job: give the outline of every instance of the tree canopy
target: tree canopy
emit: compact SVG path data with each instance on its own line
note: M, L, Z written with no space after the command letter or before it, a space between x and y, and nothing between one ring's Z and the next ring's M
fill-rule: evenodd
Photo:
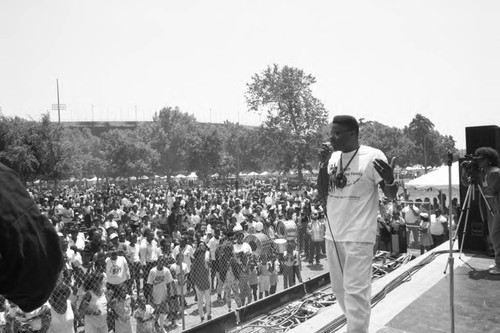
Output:
M178 107L164 107L155 114L152 122L139 124L134 129L116 129L95 133L89 128L65 128L61 124L52 122L48 114L44 114L39 121L28 120L17 117L0 116L0 161L18 172L22 180L59 180L74 177L127 177L147 175L166 175L170 177L178 173L196 172L200 178L208 181L213 172L225 177L243 172L277 171L281 172L296 171L301 179L303 171L317 169L318 149L323 141L328 139L329 132L328 113L321 101L312 94L311 86L317 81L314 77L295 67L273 65L254 75L248 84L245 96L249 111L266 115L261 127L243 126L237 123L209 124L198 122L194 116L181 111ZM417 164L428 166L438 166L446 162L446 152L456 153L455 142L451 136L441 135L435 128L431 120L417 113L410 123L402 129L385 125L373 120L359 119L360 129L360 142L381 149L389 158L397 156L397 164L402 167Z

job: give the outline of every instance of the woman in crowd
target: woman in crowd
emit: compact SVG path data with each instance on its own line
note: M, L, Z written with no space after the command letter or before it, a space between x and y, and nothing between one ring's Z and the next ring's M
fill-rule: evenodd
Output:
M228 307L228 312L231 312L231 292L233 292L236 303L239 308L241 304L239 293L238 284L239 275L238 272L238 266L235 259L233 255L233 244L229 242L225 242L221 250L222 258L226 258L225 260L221 260L220 265L220 270L222 282L224 283L224 290L226 303Z
M49 299L48 304L50 309L51 315L51 319L49 327L47 333L75 333L75 327L74 314L73 307L69 298L71 292L70 287L65 284L61 283L56 286Z
M137 308L134 312L134 317L136 320L136 333L151 333L154 331L155 311L151 305L146 303L146 299L141 295L137 300Z
M115 314L114 331L116 333L132 333L131 317L132 313L131 306L131 297L127 294L126 289L126 285L121 285L115 289L115 296L111 302L110 302Z
M191 278L194 284L196 292L198 305L198 310L201 321L204 321L204 306L206 309L207 320L211 320L211 304L210 281L209 265L210 259L210 253L205 243L200 241L194 253L194 259L192 265Z
M79 308L79 313L83 316L85 316L84 325L85 323L85 333L108 333L107 322L107 300L104 288L104 275L99 272L95 272L90 274L84 284L84 288L86 291Z

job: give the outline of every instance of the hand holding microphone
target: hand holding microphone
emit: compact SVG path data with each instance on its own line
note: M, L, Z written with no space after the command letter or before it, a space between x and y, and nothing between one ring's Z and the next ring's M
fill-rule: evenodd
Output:
M321 147L319 151L320 158L320 162L322 165L328 162L329 159L332 152L332 148L330 143L328 142L323 142Z

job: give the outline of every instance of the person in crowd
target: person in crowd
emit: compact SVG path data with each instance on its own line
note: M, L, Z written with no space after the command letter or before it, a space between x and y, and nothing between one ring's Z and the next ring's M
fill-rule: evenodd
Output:
M294 246L291 242L287 242L286 249L283 254L283 288L286 289L290 286L291 287L295 285L295 277L293 268L294 264L298 259L298 251L294 250Z
M277 286L279 279L278 273L280 269L279 266L279 262L275 256L273 255L270 260L269 270L270 276L270 295L276 294Z
M211 304L210 281L210 274L209 270L210 260L210 252L205 243L200 241L194 253L194 257L193 261L192 270L190 274L196 291L198 306L198 310L201 322L203 322L205 318L205 314L204 307L206 310L207 321L211 319Z
M391 237L392 233L392 221L391 214L382 210L377 217L377 236L376 243L377 247L376 247L375 251L378 250L390 252L392 251Z
M146 300L143 296L139 296L137 300L137 308L134 312L133 316L136 321L136 333L150 333L154 332L155 312L154 308L146 302Z
M100 252L102 243L101 242L101 234L96 227L92 227L87 231L89 241L85 244L84 248L81 252L82 258L82 266L86 272L87 271L90 270L94 264L93 259L96 253Z
M107 299L104 288L104 275L99 272L94 272L87 276L87 278L84 284L84 288L86 291L84 295L78 311L80 315L85 316L85 333L108 333L107 318Z
M114 333L132 333L132 326L131 319L132 315L131 296L127 292L127 287L123 284L114 290L114 296L110 302L110 306L114 309Z
M258 300L259 274L258 276L258 265L255 261L253 257L252 257L248 264L249 269L248 278L248 283L253 295L253 300L256 301Z
M241 306L247 305L252 302L252 290L249 284L249 278L250 268L248 262L248 256L241 252L238 252L235 257L238 266L239 276L239 284L238 284L241 301ZM254 284L257 286L257 283Z
M192 266L192 262L194 253L193 247L188 243L188 239L187 235L182 236L178 245L174 247L172 251L172 255L175 259L180 254L182 254L183 261L186 265L187 272L185 277L187 282L186 287L185 285L186 291L185 289L186 294L189 293L192 288L192 286L190 274Z
M187 266L183 259L182 253L179 253L175 258L176 262L170 266L170 270L176 287L175 290L175 295L171 304L170 302L172 326L176 326L177 324L175 320L184 310L187 305L185 298L186 283L187 281L186 277L187 273Z
M430 219L430 224L429 231L433 240L433 248L441 244L446 240L448 232L448 219L444 216L442 214L441 208L437 208L435 211L435 214L431 214Z
M493 248L494 252L495 262L489 267L489 273L493 275L500 275L500 160L498 152L494 149L490 147L481 147L475 150L475 156L477 160L480 171L479 183L482 187L489 209L486 205L486 203L482 201L480 206L483 213L486 218L488 229L489 241Z
M126 287L129 279L130 279L130 272L129 268L128 263L125 257L118 255L117 247L113 243L109 249L109 257L105 258L106 266L107 289L117 295L119 290L123 287Z
M128 262L130 274L130 278L128 281L128 291L130 295L132 295L134 286L135 284L135 290L137 295L139 295L141 288L140 277L141 265L139 253L141 248L137 242L137 235L133 232L129 237L129 244L127 245L126 258Z
M161 332L165 332L165 321L168 308L168 301L170 293L169 290L172 288L173 278L169 268L165 267L165 258L162 256L157 259L157 265L150 270L147 280L147 284L151 286L152 290L152 300L155 307L156 318L155 322L157 322Z
M389 200L396 198L398 187L394 180L393 167L394 159L389 166L384 154L380 150L359 144L359 124L353 116L340 115L333 118L330 134L330 141L334 151L330 153L330 147L324 145L321 152L320 169L318 177L318 191L322 196L326 196L328 221L330 233L326 234L326 249L328 254L328 264L333 291L341 308L347 318L347 330L354 332L368 332L371 310L370 302L373 253L373 248L376 238L376 221L379 204L378 186Z
M233 252L233 244L227 242L223 244L221 250L222 258L225 258L225 260L221 260L219 264L221 267L220 269L221 279L224 285L225 300L228 308L228 312L231 312L231 291L234 295L234 299L238 307L242 306L239 294L238 283L239 275L238 265L234 257Z
M215 287L216 275L217 271L215 267L216 257L216 251L219 246L220 242L220 228L219 230L218 228L213 231L213 235L208 241L207 245L209 249L210 253L210 273L211 289L215 291ZM207 226L207 235L211 235L212 226Z
M150 228L146 228L143 233L143 238L140 244L139 251L139 255L141 264L141 268L143 273L143 280L147 280L150 271L156 264L158 258L157 243L154 239L154 233ZM152 294L151 286L147 284L144 284L144 294L148 302L152 301Z
M309 264L313 264L313 260L316 259L316 264L320 264L321 252L321 246L324 240L326 230L326 226L322 223L323 221L319 219L319 212L313 211L311 215L311 219L307 226L307 234L309 235L310 241L309 260Z
M420 252L422 254L426 253L425 252L430 250L433 244L433 239L429 230L430 226L430 217L428 213L420 213L420 217L421 219L419 231L420 231L420 243L421 241Z
M47 333L75 333L75 316L73 306L70 299L71 290L69 286L60 282L54 290L48 302L51 314L51 318Z
M406 223L407 229L407 238L409 242L409 246L412 247L420 243L419 237L419 233L418 229L420 224L420 210L419 208L421 204L421 199L417 199L416 201L410 201L402 210L403 219ZM413 237L413 242L410 242L411 236Z
M251 247L249 243L244 242L244 237L245 237L243 228L242 228L241 224L237 224L234 228L233 231L235 234L236 239L236 243L234 245L234 253L237 253L242 252L247 255L251 255L253 252Z
M258 267L259 277L259 299L262 299L265 294L265 297L269 296L270 288L270 262L267 261L265 256L263 254L260 259L260 262Z
M307 231L307 227L310 221L310 213L304 205L304 208L300 210L300 215L297 219L298 235L298 240L299 250L306 258L310 258L310 237Z

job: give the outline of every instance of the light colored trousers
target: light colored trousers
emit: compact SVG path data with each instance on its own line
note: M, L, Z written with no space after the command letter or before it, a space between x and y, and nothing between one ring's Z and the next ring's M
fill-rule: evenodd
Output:
M327 259L333 291L341 308L347 319L347 333L368 333L368 329L370 320L371 308L370 300L371 298L371 285L373 253L373 244L365 242L334 242L330 240L326 240L326 247Z
M202 318L204 317L204 313L203 308L205 303L207 317L208 316L211 316L211 293L210 288L209 288L205 290L200 290L195 284L195 288L197 296L198 309L200 317Z

